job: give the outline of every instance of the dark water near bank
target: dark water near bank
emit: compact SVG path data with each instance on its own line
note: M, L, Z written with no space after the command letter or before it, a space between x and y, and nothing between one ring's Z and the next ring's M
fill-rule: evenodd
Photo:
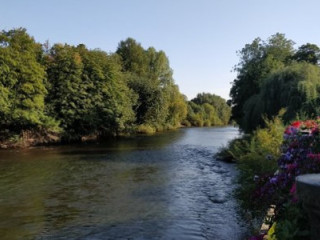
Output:
M237 129L230 127L223 128L192 128L151 136L141 136L97 144L41 148L19 151L0 151L0 239L236 239L242 239L246 228L237 215L237 205L231 194L234 187L233 180L236 173L233 166L215 160L213 156L219 147L238 135Z

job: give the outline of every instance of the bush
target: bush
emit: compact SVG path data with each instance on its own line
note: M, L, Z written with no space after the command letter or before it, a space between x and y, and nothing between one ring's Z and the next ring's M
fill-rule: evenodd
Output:
M186 120L183 120L181 124L184 126L189 127L193 126L192 125L189 121L185 119Z
M249 137L246 138L249 140L243 140L242 145L241 143L242 148L238 147L238 152L233 154L237 156L238 167L240 171L238 179L240 186L237 190L236 194L242 205L245 209L252 211L253 215L258 217L265 212L265 210L260 203L252 202L252 193L256 187L257 178L272 174L277 170L277 160L281 154L280 149L283 137L283 132L284 128L280 117L277 117L270 121L266 120L266 128L257 130ZM268 208L268 205L264 206Z
M281 155L278 159L278 164L277 171L273 174L259 175L256 185L251 194L251 199L247 199L256 205L263 206L274 204L277 206L276 217L276 225L274 234L277 239L308 239L309 229L305 213L301 206L301 202L297 201L295 179L297 175L312 173L320 173L320 118L316 120L295 121L284 130L284 139L281 150Z
M137 129L137 133L144 134L152 134L156 132L156 129L149 125L145 124L142 124L138 126Z
M282 210L277 218L278 219L276 223L274 234L274 239L289 240L287 239L293 240L297 240L310 239L310 233L308 216L303 209L301 203L295 203L289 202L283 205Z
M203 126L210 127L211 125L211 121L209 120L205 120L203 124Z

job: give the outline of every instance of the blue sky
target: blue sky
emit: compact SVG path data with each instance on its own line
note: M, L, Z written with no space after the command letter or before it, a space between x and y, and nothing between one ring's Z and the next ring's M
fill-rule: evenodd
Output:
M231 83L236 75L232 69L239 59L236 52L257 37L265 39L278 32L285 33L288 38L296 42L296 47L308 42L320 45L320 17L319 13L320 5L320 0L174 0L53 0L49 1L41 0L0 0L0 30L8 30L12 28L23 27L27 28L29 34L35 37L38 42L65 43L76 45L83 43L89 48L99 48L108 52L114 52L120 41L130 37L134 38L146 48L152 46L159 50L164 50L170 60L170 64L174 72L174 78L181 91L190 99L200 92L211 92L228 99Z

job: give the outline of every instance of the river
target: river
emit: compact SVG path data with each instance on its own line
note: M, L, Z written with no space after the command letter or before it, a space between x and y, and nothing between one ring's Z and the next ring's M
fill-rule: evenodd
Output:
M151 136L139 136L119 139L97 144L88 144L33 148L26 150L0 150L0 239L178 239L202 239L233 240L242 239L246 232L246 227L237 210L238 206L232 195L236 171L234 165L221 162L212 157L220 147L239 135L238 130L232 127L220 128L187 128Z

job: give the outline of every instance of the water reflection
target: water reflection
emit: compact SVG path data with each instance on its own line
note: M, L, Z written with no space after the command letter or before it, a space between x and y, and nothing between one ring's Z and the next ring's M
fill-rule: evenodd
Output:
M182 130L154 136L142 136L135 138L128 138L96 144L66 146L36 149L24 151L0 151L0 239L201 239L240 239L244 232L243 225L237 222L236 205L230 194L233 188L232 180L235 173L233 166L217 162L212 157L217 148L239 134L235 128L210 128L202 129L182 129Z

